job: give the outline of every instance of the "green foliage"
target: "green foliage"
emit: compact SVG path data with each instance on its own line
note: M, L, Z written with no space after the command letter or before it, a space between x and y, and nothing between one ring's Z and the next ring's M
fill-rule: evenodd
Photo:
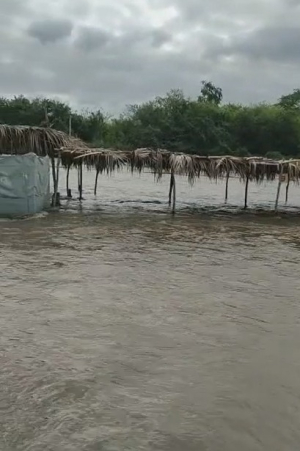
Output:
M48 126L69 133L69 119L72 115L72 132L82 139L88 142L100 141L103 144L105 129L105 119L103 115L100 111L94 112L84 112L80 114L72 111L70 107L62 102L56 100L36 98L31 100L21 96L12 99L0 98L0 123L4 124L15 125Z
M222 103L223 95L221 89L206 81L202 83L201 95L196 99L187 98L181 90L173 90L163 96L139 105L128 106L123 114L116 118L107 118L100 110L95 112L85 111L80 113L72 111L70 106L56 100L38 98L30 100L22 96L11 99L0 98L0 122L14 125L21 124L43 126L48 125L68 133L70 115L72 119L72 133L94 146L124 149L132 149L140 147L165 148L175 152L195 153L205 155L266 156L277 159L295 157L300 157L300 89L296 90L292 93L281 97L277 104L261 104L250 106Z
M280 98L278 104L280 106L287 109L300 109L300 89L295 89L292 94L285 95Z
M211 82L207 81L202 81L202 85L201 94L198 98L198 101L202 101L213 103L217 105L221 103L223 96L222 89L214 86Z
M274 151L276 152L269 152L266 154L266 158L272 159L275 160L280 160L284 158L282 154L278 152Z

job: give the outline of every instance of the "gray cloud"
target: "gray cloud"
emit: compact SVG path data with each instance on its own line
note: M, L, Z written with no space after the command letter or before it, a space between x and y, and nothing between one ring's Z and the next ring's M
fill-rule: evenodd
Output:
M300 49L297 43L300 39L300 27L284 27L280 26L272 26L260 29L254 32L248 34L239 41L232 45L231 50L232 53L238 53L246 58L250 57L255 59L272 60L280 62L290 61L291 63L296 62L300 62Z
M151 34L152 44L155 47L160 47L163 45L172 41L172 34L160 28L161 29L157 29L153 30Z
M75 42L75 44L81 49L88 52L103 47L111 38L109 34L105 31L99 28L89 27L83 27L78 31L78 36Z
M117 113L127 104L141 102L174 88L182 88L188 95L197 96L201 88L201 80L208 79L223 88L225 100L241 102L272 101L297 87L300 62L298 49L300 9L296 0L217 0L212 3L196 0L113 0L105 4L96 0L62 0L58 2L48 2L44 0L1 0L0 35L0 79L2 95L25 94L30 96L41 95L59 97L78 107L102 108Z
M297 44L300 39L300 28L293 26L271 25L264 28L260 28L254 31L237 33L229 39L220 38L212 39L206 50L206 57L216 61L226 57L239 58L246 60L251 61L256 65L262 62L273 61L279 64L296 64L300 63L300 50Z
M55 42L70 36L72 32L73 26L72 22L68 20L56 19L49 19L47 20L42 20L31 23L28 29L28 34L38 40L43 44L51 42Z
M287 5L289 6L296 7L300 6L300 0L287 0Z

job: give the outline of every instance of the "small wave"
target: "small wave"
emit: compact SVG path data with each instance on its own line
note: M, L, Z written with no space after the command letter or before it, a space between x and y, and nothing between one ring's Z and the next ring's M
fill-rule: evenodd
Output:
M159 205L163 205L167 203L157 200L144 200L136 199L134 200L114 200L110 201L110 203L125 204L148 204Z
M49 215L49 211L43 211L38 213L30 215L10 216L0 218L0 222L7 222L24 221L40 219L47 217Z

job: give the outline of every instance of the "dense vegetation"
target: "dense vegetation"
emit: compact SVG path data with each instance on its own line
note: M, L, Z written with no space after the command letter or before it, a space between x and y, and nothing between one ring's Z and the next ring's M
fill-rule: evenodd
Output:
M70 106L56 100L38 98L30 100L22 96L11 99L0 98L0 122L12 125L22 124L43 126L49 124L54 128L68 132L70 115L72 119L72 133L93 145L98 146L126 149L141 147L165 148L174 151L181 151L206 155L228 154L245 156L252 155L268 156L273 158L290 157L300 157L300 90L296 90L291 94L284 96L275 104L262 104L247 106L222 103L222 90L209 82L203 82L201 92L197 99L186 98L181 90L172 91L166 95L140 105L127 106L126 112L116 118L109 118L100 111L79 113L71 110Z

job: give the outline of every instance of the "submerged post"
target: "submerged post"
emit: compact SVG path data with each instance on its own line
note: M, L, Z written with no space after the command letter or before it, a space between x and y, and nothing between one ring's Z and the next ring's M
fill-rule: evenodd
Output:
M173 173L173 199L172 212L173 216L175 214L176 202L176 188L175 177Z
M283 169L283 165L281 165L281 167L279 177L277 192L275 204L275 211L279 210L278 209L278 206L280 193L282 181Z
M285 203L289 202L288 201L288 196L290 181L290 171L288 171L288 175L286 189L286 194Z
M244 205L244 209L247 209L248 205L248 193L249 179L249 175L247 175L245 189L245 194Z
M71 164L72 163L69 163L67 169L66 182L67 198L72 198L71 190L69 188L69 175ZM72 116L70 113L69 120L69 135L71 138L72 132Z
M55 161L54 157L51 157L52 174L53 180L53 187L54 193L52 199L52 204L51 202L52 207L59 205L58 185L59 170L60 156L58 156L57 164L57 168L55 168Z
M70 188L69 190L69 177L70 167L70 163L67 168L66 181L66 187L67 193L67 197L70 198L72 197L71 190Z
M78 186L79 196L79 200L82 200L83 199L82 195L83 189L82 185L83 183L83 178L82 167L82 163L81 161L79 168L79 181Z
M58 154L57 159L56 176L56 181L54 191L54 206L59 206L60 204L60 197L58 192L59 174L59 170L61 157L60 154Z
M228 190L229 178L229 174L230 174L228 170L226 177L226 181L225 194L225 204L227 204L228 198Z
M59 176L60 160L61 160L60 153L57 158L57 162L56 175L56 182L57 188L58 190Z
M54 157L51 157L51 164L52 170L53 186L53 190L55 190L56 181L56 177L55 162Z
M174 184L174 174L172 171L170 179L169 198L169 206L171 206L172 197L172 193Z
M99 169L97 167L95 181L94 192L95 197L97 193L97 186L99 173Z

